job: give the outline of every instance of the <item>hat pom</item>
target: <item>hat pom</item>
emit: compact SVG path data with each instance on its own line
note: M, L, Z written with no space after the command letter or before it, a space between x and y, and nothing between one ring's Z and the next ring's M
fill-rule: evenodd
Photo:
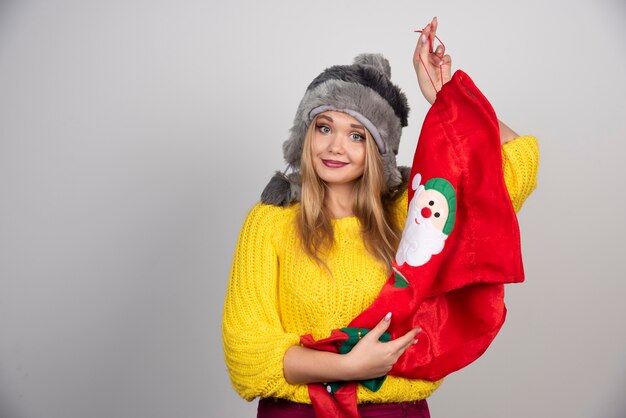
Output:
M367 65L373 67L378 71L384 74L387 78L391 78L391 70L390 65L387 59L381 54L364 53L359 55L354 58L354 64L359 65Z
M280 172L276 172L264 189L261 195L261 199L262 203L278 206L288 207L291 202L300 200L300 192L301 188L300 183L300 177L298 173L293 173L286 175Z

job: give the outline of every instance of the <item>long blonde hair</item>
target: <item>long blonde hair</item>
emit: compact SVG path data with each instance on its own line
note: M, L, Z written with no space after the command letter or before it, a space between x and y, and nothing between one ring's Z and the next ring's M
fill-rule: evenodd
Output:
M401 231L395 221L387 186L384 179L383 162L374 140L369 131L365 130L366 159L364 173L356 182L353 209L354 214L360 221L362 238L365 246L372 256L385 265L389 271L400 239ZM315 118L310 124L306 133L301 161L301 202L296 221L297 230L303 249L307 255L325 266L324 257L334 244L334 235L331 222L332 217L324 203L327 191L325 182L315 172L311 147L311 142L316 126Z

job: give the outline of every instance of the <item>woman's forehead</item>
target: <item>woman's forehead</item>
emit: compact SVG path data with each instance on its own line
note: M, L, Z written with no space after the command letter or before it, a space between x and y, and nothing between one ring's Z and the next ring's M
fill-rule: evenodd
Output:
M363 128L363 126L360 121L359 121L354 117L346 113L339 111L332 110L328 110L321 113L316 117L327 120L334 123L339 123L348 125L352 125L354 127L358 127Z

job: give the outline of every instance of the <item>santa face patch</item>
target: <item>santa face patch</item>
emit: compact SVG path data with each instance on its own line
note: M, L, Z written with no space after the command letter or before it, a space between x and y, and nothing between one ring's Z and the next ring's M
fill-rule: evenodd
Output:
M415 207L415 211L416 211L414 219L415 223L418 224L429 221L436 230L443 231L449 213L448 204L444 196L437 190L432 189L430 190L423 190L418 197Z
M452 230L454 226L456 211L456 192L448 180L441 178L432 178L423 185L420 184L421 176L418 172L412 180L412 188L415 192L409 205L407 217L402 237L396 256L396 264L400 266L406 263L415 267L423 265L434 255L440 253L444 247L445 241Z

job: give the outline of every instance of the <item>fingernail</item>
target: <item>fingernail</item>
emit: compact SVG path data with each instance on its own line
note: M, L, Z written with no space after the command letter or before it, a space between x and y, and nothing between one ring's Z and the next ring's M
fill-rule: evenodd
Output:
M417 344L418 340L416 339L413 340L413 345Z
M419 333L423 330L419 327L416 328L417 332L418 333Z
M444 65L444 61L442 59L439 64L440 66Z
M421 38L421 42L424 43L428 42L427 41L427 40L426 36L422 34Z
M392 314L392 312L389 312L385 315L384 320L384 321L389 322L391 318Z

